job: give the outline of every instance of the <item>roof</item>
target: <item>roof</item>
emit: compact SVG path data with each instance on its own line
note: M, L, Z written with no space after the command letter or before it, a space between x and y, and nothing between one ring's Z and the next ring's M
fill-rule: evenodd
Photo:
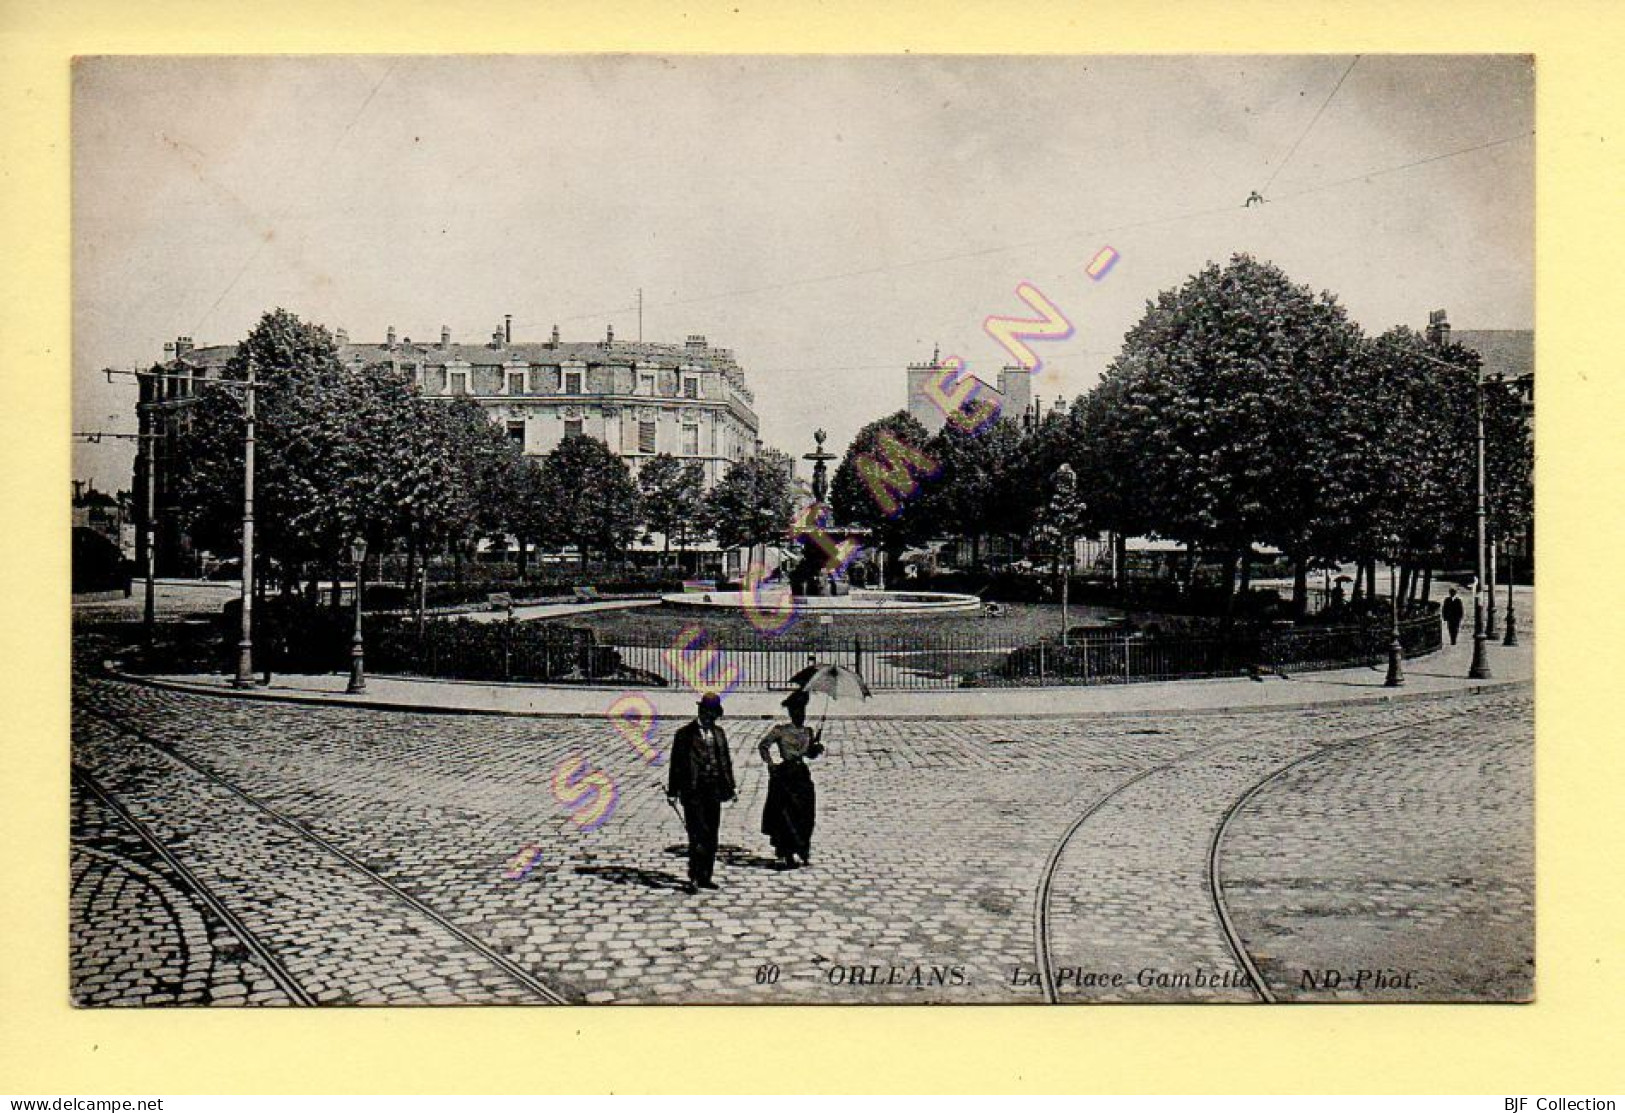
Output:
M351 363L359 356L363 362L382 362L392 355L404 362L438 365L454 361L493 366L513 361L554 366L567 362L654 366L674 368L690 364L719 370L740 368L729 349L640 342L562 342L557 345L538 342L511 342L496 348L488 344L451 344L443 348L433 343L401 341L392 349L384 344L349 343L337 345L340 362ZM237 353L236 344L194 348L184 356L187 363L211 367L223 366Z
M1450 337L1451 342L1470 348L1480 354L1484 374L1489 376L1516 379L1534 376L1534 338L1532 330L1500 330L1453 330Z

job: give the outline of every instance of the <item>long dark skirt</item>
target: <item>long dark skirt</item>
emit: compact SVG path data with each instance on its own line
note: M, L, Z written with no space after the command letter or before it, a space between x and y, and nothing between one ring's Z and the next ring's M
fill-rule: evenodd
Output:
M803 761L787 761L771 768L768 793L762 821L761 831L770 837L778 857L794 854L805 856L809 853L816 815L816 793L809 769Z

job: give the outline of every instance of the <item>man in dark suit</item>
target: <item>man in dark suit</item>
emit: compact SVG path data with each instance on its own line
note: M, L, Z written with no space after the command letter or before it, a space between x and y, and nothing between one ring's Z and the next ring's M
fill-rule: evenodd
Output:
M668 799L681 802L688 836L688 891L719 888L711 878L717 849L722 803L736 799L737 792L726 735L718 723L724 712L721 698L713 693L705 693L699 702L696 720L678 729L669 758Z
M1450 589L1448 597L1444 602L1441 609L1442 617L1447 627L1451 645L1457 644L1458 636L1464 617L1464 606L1455 589Z

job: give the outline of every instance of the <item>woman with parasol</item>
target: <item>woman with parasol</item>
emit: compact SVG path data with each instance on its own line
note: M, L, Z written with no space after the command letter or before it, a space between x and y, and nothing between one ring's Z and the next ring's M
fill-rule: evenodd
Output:
M823 754L821 730L815 731L805 725L805 716L810 697L806 689L796 689L783 701L790 723L774 725L759 744L759 754L769 768L769 787L760 830L772 840L779 869L790 869L810 863L810 845L816 817L816 797L814 785L806 762Z
M810 845L816 814L816 794L806 761L822 755L823 717L816 731L805 726L806 708L814 692L826 695L823 716L827 717L829 700L852 694L868 700L872 692L857 671L844 665L821 665L813 663L789 679L796 687L783 702L791 721L771 728L760 744L759 752L769 767L769 791L761 830L772 839L780 868L796 868L798 856L802 865L810 864Z

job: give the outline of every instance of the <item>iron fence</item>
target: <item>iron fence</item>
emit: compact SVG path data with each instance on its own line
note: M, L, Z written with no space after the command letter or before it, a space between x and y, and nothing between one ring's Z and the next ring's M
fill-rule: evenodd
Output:
M797 631L790 637L689 628L675 642L644 635L605 633L557 622L473 622L457 619L390 619L370 621L367 637L368 665L377 671L494 681L537 681L644 686L683 686L709 690L767 690L788 688L795 673L812 663L848 665L877 690L921 690L1030 685L1090 685L1316 670L1376 664L1386 659L1392 632L1388 624L1239 627L1229 633L1178 631L1075 630L1064 645L1059 639L1025 640L997 632L934 634L927 631L888 634ZM1442 633L1436 605L1414 610L1400 622L1400 640L1407 658L1438 649Z

